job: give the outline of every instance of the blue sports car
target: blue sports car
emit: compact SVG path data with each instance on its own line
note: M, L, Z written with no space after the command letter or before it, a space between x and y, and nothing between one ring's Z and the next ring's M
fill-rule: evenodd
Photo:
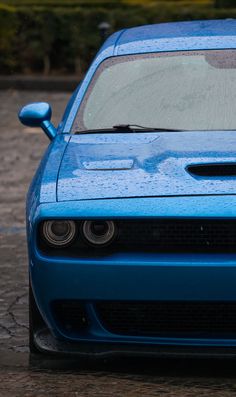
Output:
M108 38L91 65L82 83L72 96L61 122L57 128L50 122L51 108L47 103L35 103L25 106L19 113L20 122L28 126L40 126L51 141L30 187L27 200L27 227L29 258L30 300L30 348L32 353L72 353L82 357L104 357L112 355L236 355L236 83L236 20L220 20L159 24L122 30Z

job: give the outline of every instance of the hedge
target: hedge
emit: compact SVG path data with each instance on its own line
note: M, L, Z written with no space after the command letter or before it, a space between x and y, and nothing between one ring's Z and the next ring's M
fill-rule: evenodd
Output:
M84 7L80 6L70 7L49 7L45 5L25 6L19 6L0 4L0 74L25 73L42 73L46 74L53 73L76 73L81 76L102 42L97 26L103 21L108 21L112 27L111 32L126 27L158 22L215 18L236 18L236 8L228 9L215 8L206 1L202 0L197 3L182 0L177 1L153 2L133 6L124 3L122 7Z

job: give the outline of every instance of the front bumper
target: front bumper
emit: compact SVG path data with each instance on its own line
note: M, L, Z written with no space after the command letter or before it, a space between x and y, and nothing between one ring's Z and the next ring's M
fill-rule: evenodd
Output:
M51 350L60 350L59 346L63 346L68 343L73 351L89 346L88 350L95 354L97 350L109 355L111 351L123 351L127 352L136 351L158 352L167 350L179 352L189 350L197 351L202 349L234 351L236 347L236 334L229 338L195 338L174 336L170 337L138 336L114 334L105 329L93 309L93 303L100 301L160 301L236 302L236 254L159 254L125 253L106 255L95 258L82 259L44 256L37 248L32 231L29 242L30 272L32 286L36 302L42 316L50 332L51 336L56 342L56 348ZM182 216L210 216L214 218L218 216L215 204L221 205L227 198L206 198L200 197L198 203L189 198L171 199L172 206L169 199L127 200L124 207L124 199L120 204L114 200L108 203L101 203L100 218L110 218L118 216L132 216L135 212L135 217L146 216L176 216L176 211ZM89 312L90 324L87 330L80 333L67 332L59 326L54 317L51 308L51 303L58 300L78 300L84 302ZM70 218L87 219L96 217L98 202L95 208L90 202L82 203L62 203L42 205L30 223L30 227L42 219L60 217ZM232 210L232 201L236 202L236 198L230 196L223 217L234 217ZM38 335L35 340L41 350L49 350ZM190 204L182 206L185 199Z
M93 308L93 303L99 301L168 301L236 302L236 260L235 255L147 255L143 256L130 254L130 258L121 255L92 261L66 260L62 258L46 258L38 255L32 257L30 270L32 285L36 301L44 320L54 337L64 341L90 343L135 344L133 345L174 346L236 347L236 336L229 339L219 338L193 338L174 336L170 337L138 336L113 334L103 327ZM51 309L52 302L58 300L78 300L84 302L89 313L90 325L87 330L80 333L68 332L61 328L55 320Z

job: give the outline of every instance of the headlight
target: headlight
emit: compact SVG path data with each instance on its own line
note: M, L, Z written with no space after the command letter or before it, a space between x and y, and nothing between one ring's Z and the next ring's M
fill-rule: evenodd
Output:
M42 229L42 233L44 238L49 245L59 247L64 247L70 245L73 241L76 235L76 225L74 221L62 220L54 220L52 221L45 221L43 224Z
M113 221L106 221L101 220L97 221L84 221L82 224L82 231L83 235L87 242L95 246L102 246L110 244L113 241L117 234L117 229Z

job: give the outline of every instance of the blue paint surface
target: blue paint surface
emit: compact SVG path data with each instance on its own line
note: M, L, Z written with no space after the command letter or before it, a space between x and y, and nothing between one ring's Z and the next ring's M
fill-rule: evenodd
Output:
M108 219L205 218L236 219L236 176L192 176L186 168L191 164L235 164L236 131L217 131L127 134L123 133L74 135L69 134L74 118L93 75L100 63L106 58L119 55L140 53L205 49L236 48L236 20L221 21L204 21L156 25L130 29L115 33L104 44L91 66L80 87L75 91L59 126L56 138L51 142L32 183L28 194L27 209L27 226L31 282L38 307L51 332L58 337L80 341L152 344L218 346L236 346L236 339L207 339L139 337L115 335L105 331L92 307L92 302L99 300L190 301L236 301L236 254L190 254L123 252L106 254L95 257L66 257L42 254L37 243L38 223L45 219ZM90 316L91 325L85 334L67 335L55 322L51 309L51 302L56 299L79 299L84 301Z

